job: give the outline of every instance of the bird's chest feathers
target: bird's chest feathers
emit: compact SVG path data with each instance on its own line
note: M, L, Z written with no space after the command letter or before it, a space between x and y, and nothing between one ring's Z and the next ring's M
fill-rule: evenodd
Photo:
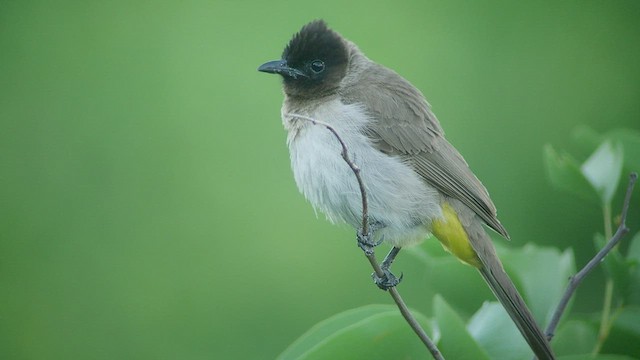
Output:
M356 105L344 105L339 100L335 100L311 110L299 111L283 107L283 122L288 131L288 143L294 177L299 189L312 204L316 208L322 211L333 221L359 221L362 206L360 193L356 177L341 155L342 148L337 138L324 126L288 116L294 112L331 125L345 144L352 161L361 166L372 163L376 150L372 147L368 138L362 133L362 129L368 120L361 108Z
M335 135L322 125L315 125L308 121L292 118L291 114L296 113L330 124L335 130L345 144L350 158L361 170L361 175L366 189L370 216L386 226L413 226L424 221L435 205L434 196L415 172L407 164L397 157L392 157L377 150L362 130L370 120L362 107L356 104L347 105L335 100L309 110L295 109L285 104L283 108L283 120L288 131L288 143L295 180L300 190L315 208L325 213L331 221L344 221L356 227L361 223L362 205L361 193L355 175L341 155L342 148Z

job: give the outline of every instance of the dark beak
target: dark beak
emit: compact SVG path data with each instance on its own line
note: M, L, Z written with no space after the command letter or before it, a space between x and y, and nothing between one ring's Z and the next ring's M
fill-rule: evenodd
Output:
M301 77L309 77L299 70L294 68L289 67L285 60L275 60L277 61L272 61L262 64L258 69L258 71L263 72L269 73L278 74L296 79L300 76Z

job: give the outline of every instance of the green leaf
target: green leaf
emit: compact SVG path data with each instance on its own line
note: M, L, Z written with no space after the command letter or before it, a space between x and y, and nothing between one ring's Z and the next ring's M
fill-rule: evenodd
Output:
M635 171L640 171L640 134L637 130L620 128L609 131L604 134L600 134L591 128L585 125L578 125L572 130L571 135L574 140L583 149L589 149L590 153L606 139L622 144L624 151L624 163L628 170Z
M597 355L585 354L580 355L575 355L563 356L557 357L557 360L638 360L629 356L621 355L601 354Z
M626 258L630 271L630 277L628 293L627 304L632 305L640 306L640 232L638 232L631 241Z
M620 299L626 299L630 296L630 291L632 267L632 263L630 262L620 254L617 247L615 247L607 254L602 263L607 276L613 279L614 285L614 292L618 295ZM599 251L605 246L607 241L602 234L598 233L594 235L594 241L596 246L596 250Z
M568 283L568 278L576 273L573 253L570 248L561 253L558 249L546 247L539 247L533 244L527 244L521 249L499 249L499 253L505 267L514 280L520 284L520 291L537 321L541 324L546 324L550 319Z
M428 352L422 343L413 332L395 306L389 305L371 305L346 311L336 315L319 323L310 329L284 351L277 359L281 360L296 359L383 359L398 358L415 359L428 357ZM431 332L428 320L420 313L412 312L427 332Z
M487 352L491 359L513 360L524 359L531 359L533 353L515 325L501 304L497 302L486 302L472 317L467 325L467 329L471 335Z
M610 203L614 195L619 183L624 158L622 145L617 141L615 144L610 141L604 141L598 148L585 162L581 167L581 172L598 194L603 203Z
M620 309L614 313L614 320L608 337L602 348L602 353L616 353L629 355L640 359L640 307L629 307Z
M558 356L562 355L579 354L589 354L593 351L594 345L597 341L597 331L592 324L583 321L573 320L569 320L561 326L553 340L552 345L555 352Z
M614 129L606 134L606 136L622 144L624 151L624 162L628 169L632 171L640 171L640 132L630 129Z
M546 172L551 184L557 189L571 193L578 196L583 199L600 203L596 193L591 185L581 171L579 163L569 155L565 153L559 155L550 144L545 145L543 154Z
M634 337L635 337L640 346L640 307L628 307L623 309L622 309L620 313L616 314L616 319L615 319L613 327L625 331Z
M440 341L438 346L444 357L448 359L465 360L482 360L484 359L489 360L490 358L483 348L477 343L467 330L462 319L458 315L446 302L441 296L437 295L434 299L434 313L437 326L440 332Z

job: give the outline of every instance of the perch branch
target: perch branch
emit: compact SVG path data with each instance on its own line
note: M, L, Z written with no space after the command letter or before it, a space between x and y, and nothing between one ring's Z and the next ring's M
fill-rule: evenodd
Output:
M575 291L582 281L605 257L619 242L630 230L626 225L626 219L629 207L631 197L635 183L637 179L637 173L630 173L629 180L621 214L621 220L616 232L602 249L577 273L569 279L569 283L558 305L546 330L546 335L549 341L554 337L556 328L563 313L565 311L569 301Z
M355 175L360 190L362 202L362 233L366 235L369 234L368 203L366 189L361 174L361 170L349 156L347 145L333 126L325 122L320 121L307 116L296 114L286 114L284 115L310 122L315 125L320 125L324 127L332 133L339 143L341 147L341 156ZM399 293L396 287L390 287L389 292L404 318L431 353L434 359L439 360L444 360L444 358L436 346L409 310ZM383 277L384 273L376 259L373 249L370 251L363 251L378 277Z

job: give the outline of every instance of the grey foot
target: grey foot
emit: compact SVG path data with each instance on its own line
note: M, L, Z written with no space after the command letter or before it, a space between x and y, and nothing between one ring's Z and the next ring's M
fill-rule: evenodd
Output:
M402 280L403 274L398 278L387 269L382 269L384 274L381 278L375 273L372 274L372 277L376 285L381 289L385 291L389 289L398 285Z
M359 228L357 232L357 242L359 247L364 251L367 256L370 256L374 254L374 248L381 244L382 240L377 242L372 240L371 232L364 234L362 228Z

